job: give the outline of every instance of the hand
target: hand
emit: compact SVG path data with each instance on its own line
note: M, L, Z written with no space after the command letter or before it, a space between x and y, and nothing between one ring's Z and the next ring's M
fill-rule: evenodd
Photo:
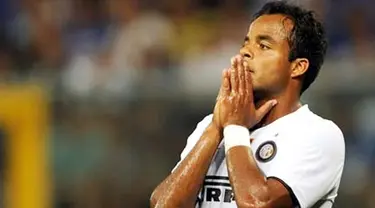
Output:
M247 62L244 62L241 56L237 55L231 59L232 65L231 69L224 70L222 79L222 83L215 107L214 116L216 124L223 128L226 126L231 124L244 126L250 128L256 124L277 104L276 100L270 100L257 109L256 110L253 98L253 93L251 73Z
M224 69L222 73L222 81L220 89L218 95L216 99L216 103L214 108L213 123L217 129L218 128L221 131L223 128L224 121L221 119L220 114L220 105L224 100L226 97L224 93L225 91L229 90L230 86L229 79L226 77L228 77L228 73L230 70L230 68L226 69Z

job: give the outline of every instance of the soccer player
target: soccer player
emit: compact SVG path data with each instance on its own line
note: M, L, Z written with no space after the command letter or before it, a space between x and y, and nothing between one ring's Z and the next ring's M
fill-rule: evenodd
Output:
M223 71L221 88L219 92L213 114L206 117L199 123L193 133L188 137L186 146L181 155L181 159L172 172L154 191L151 197L151 207L173 208L178 207L221 207L225 208L236 207L244 208L307 207L315 207L328 208L332 206L337 195L344 164L345 148L344 140L341 130L331 121L318 116L309 110L308 106L300 104L300 95L307 89L317 76L325 56L327 45L323 28L310 11L282 2L269 2L257 13L251 23L240 54L231 59L231 66Z

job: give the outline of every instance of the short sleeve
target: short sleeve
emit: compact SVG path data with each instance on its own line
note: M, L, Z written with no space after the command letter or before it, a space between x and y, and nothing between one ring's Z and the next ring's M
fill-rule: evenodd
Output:
M209 114L211 115L206 116L203 120L198 123L195 129L192 133L187 139L187 142L185 147L181 153L180 155L180 159L179 161L173 169L172 172L178 167L178 166L185 158L193 148L200 138L204 132L211 122L213 117L213 114Z
M334 123L327 121L315 128L311 126L308 128L295 128L295 131L286 133L280 133L280 137L275 141L277 149L277 153L265 174L269 178L275 178L282 182L295 198L298 202L301 208L311 207L331 191L340 180L344 164L345 148L344 139L340 129Z

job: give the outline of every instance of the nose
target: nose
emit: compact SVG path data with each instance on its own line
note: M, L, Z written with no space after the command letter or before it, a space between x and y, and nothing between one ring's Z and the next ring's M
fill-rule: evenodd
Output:
M245 47L242 47L240 50L241 57L242 55L246 60L246 58L248 59L252 59L253 57L253 55L250 50Z

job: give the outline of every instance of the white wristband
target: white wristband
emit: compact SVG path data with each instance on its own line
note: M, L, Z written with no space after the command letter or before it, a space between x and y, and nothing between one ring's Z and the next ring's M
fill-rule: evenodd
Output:
M249 130L245 127L237 125L229 125L225 127L223 132L224 138L225 154L231 148L237 146L244 146L251 147L250 142L250 134Z

